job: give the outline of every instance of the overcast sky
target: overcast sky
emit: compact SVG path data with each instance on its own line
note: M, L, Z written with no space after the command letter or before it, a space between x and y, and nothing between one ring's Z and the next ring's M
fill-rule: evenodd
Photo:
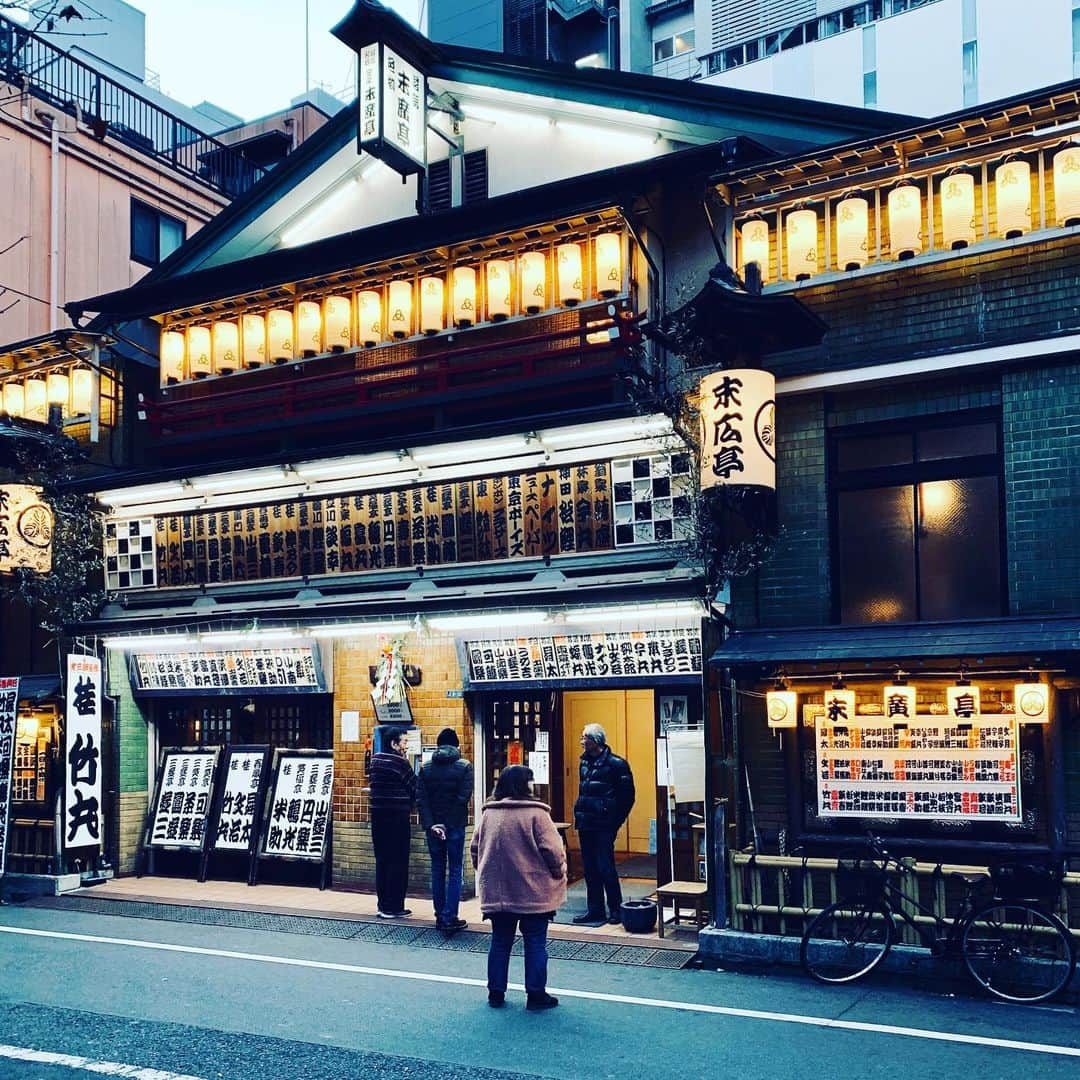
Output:
M208 100L250 120L280 109L305 90L305 0L128 0L146 14L147 68L160 76L161 91L190 106ZM309 0L310 75L312 86L320 85L347 101L354 98L353 53L329 33L332 27L352 8L352 0ZM415 23L418 0L382 0Z

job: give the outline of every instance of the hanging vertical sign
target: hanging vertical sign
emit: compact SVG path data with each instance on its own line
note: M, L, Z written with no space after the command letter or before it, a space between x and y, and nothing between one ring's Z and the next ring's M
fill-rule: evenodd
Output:
M11 788L15 741L19 679L15 677L0 677L0 877L4 873L6 862L6 855L10 822Z
M67 660L67 684L65 730L65 801L64 848L70 849L100 846L102 829L101 722L102 663L98 657L85 655L68 655Z
M702 430L700 472L702 490L725 485L758 486L775 490L776 431L775 426L775 376L770 372L754 369L734 369L717 372L704 378L699 387Z
M359 54L359 148L381 159L403 176L423 172L426 168L426 106L427 88L426 75L384 44L376 42L363 46Z

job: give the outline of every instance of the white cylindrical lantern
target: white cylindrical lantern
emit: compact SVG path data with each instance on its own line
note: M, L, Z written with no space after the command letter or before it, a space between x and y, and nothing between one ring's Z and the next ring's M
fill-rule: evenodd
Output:
M185 376L184 370L186 345L184 333L176 331L161 331L159 348L160 366L160 379L162 385L173 385L183 380Z
M949 716L956 719L967 719L980 714L981 710L981 702L980 687L970 684L964 684L946 687L947 711Z
M351 325L351 303L349 297L336 295L326 297L323 301L322 310L323 326L326 346L329 351L337 353L342 352L349 348L352 342Z
M44 423L48 417L48 405L45 379L37 376L27 379L24 385L25 415L26 419Z
M244 314L242 321L242 358L243 366L247 369L259 368L266 360L266 319L260 314Z
M374 290L364 290L359 293L357 298L358 318L358 340L362 347L371 347L380 342L383 336L382 297L381 292Z
M412 334L412 285L410 281L390 281L388 295L388 312L387 323L391 336L396 339L404 339Z
M510 264L506 260L492 259L485 263L485 269L488 319L492 321L501 321L509 317L512 312L511 283L512 279Z
M730 369L716 372L704 378L699 385L699 409L702 423L700 485L703 490L719 485L746 485L775 489L775 378L772 373L757 369Z
M824 691L824 720L832 724L845 725L855 720L856 716L856 696L854 691L842 688L829 688Z
M70 406L72 415L81 416L88 416L91 412L94 382L94 373L90 368L80 367L73 370L71 374L71 389Z
M868 256L869 232L869 205L867 200L860 196L851 196L841 200L836 207L837 267L842 270L855 270L864 266Z
M957 172L945 177L941 184L939 194L943 246L948 249L961 249L976 241L975 211L975 184L973 175L963 172Z
M62 371L53 371L47 375L47 400L50 408L55 405L60 407L62 415L67 415L69 410L70 388L70 382L67 373Z
M598 295L604 298L615 296L622 291L622 237L617 233L605 233L595 236L595 278Z
M818 237L818 220L816 212L811 209L799 209L788 213L785 219L787 269L789 278L797 281L806 279L818 271L817 245Z
M294 324L292 311L285 309L271 309L267 315L267 348L269 357L272 363L281 364L294 359Z
M530 314L538 313L547 307L547 290L546 259L544 253L539 251L523 252L519 259L519 267L522 310Z
M466 328L472 326L476 320L477 301L476 292L476 272L474 268L466 266L459 266L454 268L452 276L452 300L455 326Z
M1002 163L995 172L995 191L998 235L1004 238L1012 238L1024 235L1031 228L1031 180L1029 164L1021 159Z
M1055 212L1055 219L1058 226L1070 226L1080 223L1080 146L1070 145L1057 152L1053 159L1053 185Z
M923 251L921 190L911 183L904 183L896 187L889 193L887 203L891 254L896 259L907 259L919 254Z
M1048 724L1050 719L1048 683L1016 683L1013 688L1014 698L1014 709L1017 720L1022 723Z
M313 357L323 351L322 336L322 322L320 305L313 301L300 301L297 305L297 340L301 355L305 357Z
M205 378L213 373L211 341L211 332L208 327L200 326L192 326L186 330L186 346L189 375L194 378Z
M740 230L741 242L741 267L745 277L745 267L755 262L758 266L762 284L768 283L769 277L769 228L766 221L759 219L753 219L743 223Z
M556 254L557 260L557 285L559 302L565 306L571 307L580 303L584 295L581 249L578 243L567 243L558 246Z
M229 374L235 371L239 364L239 328L237 323L228 321L214 322L212 331L213 361L215 374Z
M771 690L766 692L766 710L769 729L791 729L797 727L797 696L795 692L786 690Z
M435 276L426 276L420 279L420 331L428 336L441 332L444 328L444 308L445 288L443 278Z
M883 693L883 701L884 715L888 720L897 721L906 721L916 718L916 688L905 684L885 685Z
M4 384L3 391L3 406L6 413L12 417L23 417L25 413L25 392L22 384L13 380Z

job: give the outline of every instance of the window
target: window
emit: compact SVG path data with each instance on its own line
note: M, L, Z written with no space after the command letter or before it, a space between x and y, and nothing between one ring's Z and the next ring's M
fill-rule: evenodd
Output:
M691 28L667 38L654 41L654 62L659 62L670 59L674 56L693 51L695 44L695 30Z
M131 234L130 257L133 261L152 266L162 261L182 244L186 235L186 226L184 222L132 197L131 204Z
M1000 616L1003 609L1001 478L997 419L984 414L974 419L931 420L899 426L890 431L865 435L865 427L834 433L831 458L831 486L833 519L833 573L836 615L841 623L876 623Z

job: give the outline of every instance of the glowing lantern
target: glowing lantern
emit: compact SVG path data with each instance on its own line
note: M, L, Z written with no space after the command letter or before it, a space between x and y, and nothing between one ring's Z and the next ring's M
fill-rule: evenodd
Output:
M968 719L978 715L981 711L981 699L979 687L968 683L960 683L946 688L946 696L947 712L950 717L958 719Z
M215 374L228 374L234 372L239 364L239 328L237 323L222 321L214 323L212 332L213 344L213 363Z
M476 271L472 267L460 266L453 270L452 281L454 321L457 326L463 328L472 326L476 318Z
M957 172L947 176L942 181L939 194L943 244L947 249L961 249L976 241L974 177L965 172Z
M6 413L13 417L23 417L25 410L25 394L22 384L14 381L9 381L3 385L3 406Z
M163 331L160 336L160 344L159 348L161 381L163 385L173 385L184 379L185 343L185 337L183 333L176 331Z
M847 725L856 719L856 701L854 691L834 687L824 691L824 719L832 724Z
M443 278L435 276L427 276L420 279L420 314L421 332L428 335L432 335L438 333L444 329L444 296L445 290Z
M47 400L50 407L55 405L59 407L63 416L68 413L70 386L68 375L61 371L53 371L47 375Z
M889 194L887 203L890 238L890 246L893 257L899 260L910 258L921 253L923 249L921 192L914 184L904 183L893 189Z
M382 298L380 292L373 290L364 290L358 294L358 337L360 344L364 347L371 347L381 341L383 335L382 324Z
M798 281L807 279L818 270L817 242L818 238L818 221L816 212L810 209L801 209L790 212L785 218L786 240L786 250L789 278Z
M529 251L522 254L519 260L519 266L522 310L534 315L547 307L546 257L541 251Z
M860 196L851 196L840 201L836 206L837 266L843 270L853 270L861 268L867 261L869 237L869 205L866 199Z
M210 329L206 327L192 326L187 329L187 356L190 376L196 378L205 378L213 373Z
M485 263L487 298L487 318L492 321L502 321L510 316L512 310L510 265L506 260L494 259Z
M329 351L337 353L342 352L351 345L351 304L348 297L340 296L328 296L323 300L322 315L326 344Z
M595 266L598 295L606 298L617 295L622 289L622 237L616 233L606 233L595 236Z
M27 379L24 385L25 418L43 423L47 421L48 413L48 406L45 380L39 377L32 377Z
M1049 689L1046 683L1017 683L1013 687L1015 715L1020 723L1048 724L1050 719L1049 708Z
M388 325L392 337L399 339L408 337L412 331L412 283L407 281L394 281L389 284Z
M1070 226L1080 223L1080 146L1071 145L1059 151L1053 157L1053 185L1056 223L1060 226Z
M576 306L584 296L581 251L580 246L576 243L561 244L557 249L557 282L559 302L568 307Z
M245 314L242 321L243 339L243 367L251 369L260 367L266 361L266 321L262 315L254 314Z
M294 325L292 312L286 309L271 309L267 316L267 347L270 359L275 364L281 364L294 359Z
M80 367L73 370L71 376L71 411L73 415L82 416L89 415L91 411L94 381L94 373L90 368Z
M766 710L769 729L791 729L797 727L797 696L795 692L786 690L777 689L766 691Z
M744 276L746 267L753 263L758 265L762 283L767 283L769 267L769 228L767 223L760 219L751 219L741 226L742 267Z
M916 688L905 684L885 685L883 693L883 701L884 713L887 719L896 722L902 722L916 718Z
M302 301L297 304L297 339L302 357L312 357L322 352L322 322L320 305L313 301Z
M1031 194L1030 167L1026 161L1016 160L1000 164L995 173L995 186L998 234L1004 238L1013 238L1023 235L1031 228Z

